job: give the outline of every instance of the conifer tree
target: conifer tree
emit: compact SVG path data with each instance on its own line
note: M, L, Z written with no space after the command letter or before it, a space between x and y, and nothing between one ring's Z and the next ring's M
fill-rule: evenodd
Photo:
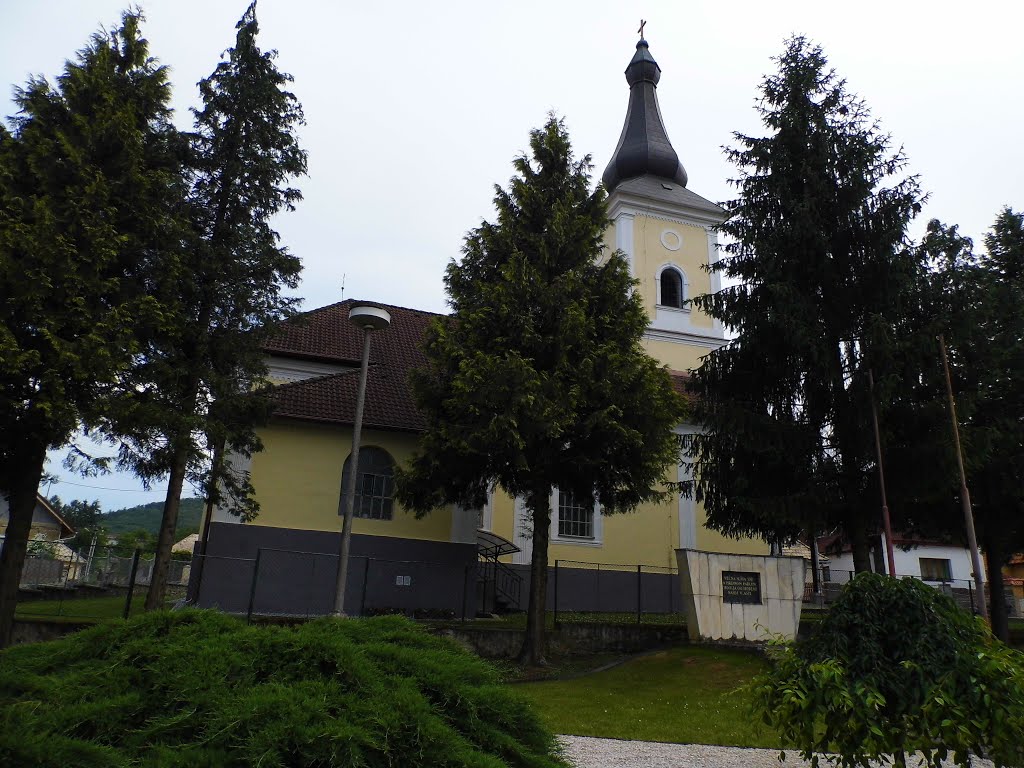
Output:
M981 261L984 283L984 336L991 363L983 369L984 377L975 391L979 393L979 400L966 429L972 446L981 457L969 468L973 502L979 523L981 544L986 554L991 606L990 616L994 635L1009 642L1009 628L1002 568L1014 553L1024 550L1024 415L1024 317L1020 309L1024 304L1024 215L1007 207L998 216L991 230L984 238L986 252ZM979 369L972 366L964 373L976 375Z
M304 122L300 104L287 87L292 78L275 67L276 51L262 52L257 44L258 25L254 1L238 22L235 44L210 76L200 83L203 108L196 110L189 159L191 190L185 210L192 224L178 271L166 274L157 291L166 297L172 313L167 332L153 341L132 372L137 385L105 431L120 442L119 463L147 481L168 476L168 487L146 609L162 608L183 483L188 479L215 501L221 498L242 517L252 517L258 509L247 476L231 472L225 457L230 453L249 455L259 447L254 424L266 410L262 342L278 321L291 314L298 300L283 295L284 289L297 287L301 261L280 244L270 219L281 210L291 210L302 195L287 182L306 171L306 154L299 148L295 131Z
M969 239L960 237L955 229L932 221L922 246L932 259L934 292L939 298L938 328L945 336L963 446L967 480L979 542L986 555L992 631L999 638L1007 642L1009 635L1002 568L1014 553L1024 548L1024 486L1019 482L1024 461L1024 395L1019 384L1024 378L1024 320L1019 309L1024 301L1024 216L1007 208L999 214L985 240L986 252L975 256ZM948 484L936 483L946 497L913 522L927 532L936 531L964 541L964 524L958 494L948 411L942 410L945 421L941 443L949 457ZM945 386L940 366L934 364L928 374L933 401L945 405Z
M432 324L425 348L431 367L414 378L414 392L429 424L409 468L397 473L398 501L421 514L448 503L480 508L495 486L525 501L532 525L532 555L527 630L520 659L528 664L543 662L551 491L555 487L579 500L597 500L604 513L629 511L639 504L667 496L658 486L669 466L678 461L679 444L672 431L683 419L683 406L666 372L639 344L648 320L625 261L619 252L603 258L603 237L607 224L604 189L590 190L590 157L575 160L562 122L552 116L543 128L531 131L531 155L517 157L508 190L496 186L497 223L484 222L466 237L462 261L449 264L445 281L453 314Z
M29 529L47 450L65 445L79 426L96 420L140 345L139 329L157 327L162 309L149 290L148 274L159 270L180 238L172 208L182 189L175 132L169 121L167 70L150 57L146 41L140 36L140 14L128 11L115 31L97 33L52 85L41 77L33 79L14 96L19 110L10 130L0 128L0 339L0 491L10 502L10 518L0 559L0 646L8 643Z
M764 78L758 110L769 134L760 138L735 134L737 146L726 153L739 170L738 197L726 204L729 217L722 229L729 237L726 257L711 266L734 284L714 294L696 297L696 305L735 330L735 339L705 357L693 377L699 420L707 430L690 438L696 479L690 489L706 508L709 525L729 535L791 536L807 528L842 526L853 544L856 570L868 569L868 533L874 529L879 509L867 373L895 355L894 325L913 304L922 266L904 243L907 224L920 208L917 178L903 176L905 159L878 130L865 107L830 70L820 48L794 36L778 59L778 73Z

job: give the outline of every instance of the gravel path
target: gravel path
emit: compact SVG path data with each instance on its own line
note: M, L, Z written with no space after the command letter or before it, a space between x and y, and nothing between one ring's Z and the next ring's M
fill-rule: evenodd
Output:
M795 752L788 752L785 763L778 763L779 752L774 750L620 740L572 736L559 737L569 761L578 768L777 768L788 766L808 766L808 762L800 760ZM993 768L993 762L976 758L973 763L976 768ZM829 764L822 760L823 767Z

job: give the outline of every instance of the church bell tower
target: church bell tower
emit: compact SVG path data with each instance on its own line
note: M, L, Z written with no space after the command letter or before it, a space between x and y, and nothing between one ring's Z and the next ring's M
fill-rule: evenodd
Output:
M657 87L662 73L645 39L640 39L625 73L630 92L624 125L617 145L602 178L608 195L609 215L612 222L606 235L606 246L624 252L651 320L644 339L648 352L674 370L683 371L699 366L699 357L726 343L722 324L687 303L693 296L719 290L719 276L702 268L718 259L716 226L726 218L724 209L688 189L688 175L669 139L658 104Z

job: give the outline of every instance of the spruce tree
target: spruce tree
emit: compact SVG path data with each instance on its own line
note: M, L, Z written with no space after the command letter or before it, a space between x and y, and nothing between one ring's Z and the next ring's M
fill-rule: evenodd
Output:
M556 487L579 500L597 500L604 514L632 510L639 504L667 496L658 486L669 466L678 461L679 443L671 430L683 420L683 406L666 371L644 352L639 341L649 322L623 256L617 252L604 258L603 236L608 224L604 190L590 190L590 157L575 161L563 123L552 116L543 128L531 131L531 155L517 158L508 190L496 186L497 223L484 222L466 237L462 261L449 264L445 280L453 315L433 323L424 347L432 366L414 377L414 392L429 423L409 468L398 471L396 496L402 504L421 514L452 502L467 508L480 507L495 487L524 500L532 521L532 561L526 638L519 658L526 663L543 662L551 491Z
M254 425L267 408L262 343L278 321L291 314L298 300L284 295L284 288L296 288L302 263L282 245L270 221L280 210L291 210L302 195L287 182L306 171L306 154L297 144L296 129L304 122L300 104L287 87L292 78L276 69L274 51L264 52L257 46L258 25L254 1L238 22L235 44L210 76L199 83L203 107L194 111L195 125L188 161L191 186L185 208L192 227L186 237L186 251L176 272L166 274L157 289L170 306L166 332L155 338L131 373L137 385L105 428L108 435L120 441L119 463L148 481L168 476L168 486L146 609L162 608L183 483L189 480L214 502L221 500L245 518L258 511L247 476L230 471L229 454L248 455L260 448Z
M1024 365L1024 316L1021 311L1024 301L1024 215L1007 207L999 215L985 238L986 253L981 260L985 290L984 303L985 314L984 333L992 362L984 371L986 375L977 389L979 400L967 428L972 447L981 457L970 469L969 479L982 546L986 553L991 606L990 616L994 633L1003 641L1010 641L1002 568L1014 553L1024 549L1024 485L1021 480L1024 469Z
M0 646L8 643L31 520L47 450L65 445L79 426L97 420L140 345L139 331L157 325L163 309L149 291L149 275L173 258L174 244L181 242L173 207L182 190L175 132L169 121L167 70L150 57L146 41L140 36L140 14L128 11L115 31L97 33L52 85L41 77L33 79L14 96L19 110L10 130L0 128L0 342L0 489L10 502L10 518L0 559Z
M916 178L904 176L905 159L878 130L867 109L828 67L822 49L794 36L778 59L778 73L764 78L758 110L769 135L757 137L734 134L738 146L726 152L739 171L737 198L727 203L726 256L711 267L733 284L716 293L695 298L696 305L734 330L735 338L705 357L691 380L704 430L690 439L696 479L690 489L707 510L709 525L727 534L783 537L841 525L853 544L856 570L868 569L868 537L880 516L867 370L880 367L896 353L895 325L915 303L922 265L905 243L906 226L919 209L920 194Z
M923 244L935 261L932 279L941 298L940 329L945 335L962 439L967 480L979 542L986 555L992 631L997 637L1007 642L1009 635L1002 568L1014 553L1024 548L1024 486L1019 482L1024 461L1024 395L1019 384L1024 378L1024 321L1019 310L1024 300L1024 216L1007 208L999 214L985 240L985 254L974 255L970 241L957 235L956 229L933 222ZM959 503L948 411L944 410L945 424L941 442L949 456L951 482L938 485L946 490L946 503L935 505L930 515L918 521L925 530L936 530L963 541L964 522ZM940 367L936 363L930 372L934 400L945 405L945 385Z

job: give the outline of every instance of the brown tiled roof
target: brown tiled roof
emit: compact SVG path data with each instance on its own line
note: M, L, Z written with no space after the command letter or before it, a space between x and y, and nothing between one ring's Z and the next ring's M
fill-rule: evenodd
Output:
M282 385L274 391L275 416L315 421L349 424L354 422L359 373L358 368L351 371ZM396 370L387 366L374 365L369 369L363 419L363 427L408 431L422 431L427 424L415 406L408 380L409 368Z
M370 304L386 309L391 314L391 327L374 335L371 346L371 364L379 363L392 364L398 361L410 361L410 368L426 360L419 347L428 323L438 315L424 311L366 301L346 300L339 303L312 310L284 323L279 334L271 338L264 347L268 353L328 362L341 362L359 364L361 360L363 333L348 320L349 310L355 305Z
M425 419L415 406L408 380L411 369L427 366L427 361L420 345L430 321L439 315L423 311L371 302L348 300L308 312L283 325L282 332L266 345L267 352L274 355L360 365L364 333L348 320L348 312L353 305L371 303L387 310L391 316L391 327L373 334L370 349L370 363L363 423L365 427L420 432L425 426ZM275 389L275 416L345 424L353 423L358 384L358 367L352 370L282 385Z
M363 333L348 320L348 312L353 305L370 303L385 309L391 314L391 327L374 334L372 338L364 418L364 427L408 431L422 431L426 425L425 419L415 406L408 380L412 369L426 367L428 361L419 346L430 323L438 314L372 302L347 300L336 304L310 311L284 324L280 333L266 344L265 349L271 355L338 363L355 366L352 370L281 385L274 392L275 416L320 422L353 424L358 384L358 367L361 361ZM685 397L693 397L685 390L689 373L670 370L674 389Z
M693 395L687 390L690 373L681 371L671 370L669 372L675 391L685 399L690 399Z

